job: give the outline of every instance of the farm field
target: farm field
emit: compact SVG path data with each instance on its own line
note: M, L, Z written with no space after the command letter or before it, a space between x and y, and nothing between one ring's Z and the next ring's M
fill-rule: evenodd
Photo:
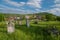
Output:
M59 36L52 34L49 35L46 31L43 31L43 29L52 28L50 27L56 26L56 27L59 31L60 33L60 22L58 21L49 21L45 22L39 21L38 24L34 24L34 21L31 21L30 23L30 27L29 28L25 25L25 21L21 21L23 22L22 25L18 25L16 22L15 27L15 32L11 34L7 33L7 28L5 22L0 22L0 40L60 40L60 34L57 35Z

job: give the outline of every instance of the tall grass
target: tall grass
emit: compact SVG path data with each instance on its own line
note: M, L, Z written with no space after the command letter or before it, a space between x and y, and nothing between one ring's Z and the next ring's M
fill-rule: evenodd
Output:
M59 31L60 31L60 22L54 22L56 21L52 22L39 22L38 24L34 24L34 22L32 22L30 23L30 27L29 28L25 25L25 21L23 21L22 25L18 25L16 22L15 28L15 32L11 34L7 33L7 29L5 28L7 28L5 22L0 22L0 40L60 40L60 35L56 36L53 34L48 35L45 31L42 30L45 29L52 27L50 26L56 26Z

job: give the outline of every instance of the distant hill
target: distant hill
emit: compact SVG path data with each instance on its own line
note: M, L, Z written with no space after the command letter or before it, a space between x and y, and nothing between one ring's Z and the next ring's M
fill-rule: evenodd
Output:
M46 19L48 21L56 21L56 20L60 21L60 16L55 15L51 13L45 12L40 12L40 13L28 14L12 14L8 13L10 14L0 13L0 14L0 21L2 17L1 16L2 15L5 17L13 16L11 17L16 16L21 16L25 17L25 15L27 15L31 16L32 19L34 16L40 16L41 18L41 20L45 20Z

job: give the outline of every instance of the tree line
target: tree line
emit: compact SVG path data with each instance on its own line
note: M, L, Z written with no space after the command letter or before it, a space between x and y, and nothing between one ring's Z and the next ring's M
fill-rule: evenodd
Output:
M40 13L30 14L28 15L32 17L29 19L33 18L33 15L37 16L37 15L41 17L41 21L42 19L44 21L46 18L46 21L60 21L60 16L57 16L51 13L45 12ZM11 14L6 14L0 13L0 21L4 21L6 16L8 16L6 17L13 15ZM22 15L19 16L23 16L24 20L25 18L24 17L26 16ZM13 16L17 16L18 14L15 15L14 13ZM26 13L26 15L27 15L27 14Z

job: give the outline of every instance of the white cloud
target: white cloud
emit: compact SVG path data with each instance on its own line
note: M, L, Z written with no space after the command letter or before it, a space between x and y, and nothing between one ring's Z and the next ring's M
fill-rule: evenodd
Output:
M59 15L60 17L60 8L55 8L45 11L48 12L52 13L56 15Z
M51 6L53 7L60 8L60 0L54 0L55 5Z
M0 5L0 12L11 13L17 13L24 12L23 8L19 9L17 8L13 8L2 5Z
M18 7L22 6L27 5L31 7L37 8L41 8L42 0L29 0L26 2L18 2L20 3L10 0L4 0L5 3L10 5Z
M54 3L56 3L52 6L53 8L49 10L46 11L49 12L60 16L60 0L54 0Z
M60 8L60 4L56 4L51 7Z
M1 5L0 3L0 8L10 8L4 5Z
M26 3L24 2L20 2L20 4L24 5Z
M34 7L41 8L41 4L42 0L29 0L27 3L27 5L33 6Z
M24 10L22 7L21 9L8 7L3 5L0 5L0 12L9 13L18 13L23 14L27 13L25 14L32 13L34 12L31 10Z
M55 3L56 4L51 7L55 7L49 10L45 10L45 11L38 9L41 8L42 0L28 0L27 3L23 2L18 2L20 3L10 0L3 0L10 5L17 6L18 7L22 6L26 4L27 5L35 8L35 10L28 10L30 9L27 10L15 8L11 8L3 5L0 5L0 10L1 12L10 13L22 13L20 14L24 13L28 14L26 13L33 13L42 12L46 12L44 11L48 12L58 15L60 15L60 0L56 0L54 1Z
M39 9L34 9L37 11L39 11Z
M3 0L8 4L13 5L19 7L24 5L26 3L24 2L20 2L20 3L9 0Z
M60 0L55 0L54 2L56 3L60 3Z

